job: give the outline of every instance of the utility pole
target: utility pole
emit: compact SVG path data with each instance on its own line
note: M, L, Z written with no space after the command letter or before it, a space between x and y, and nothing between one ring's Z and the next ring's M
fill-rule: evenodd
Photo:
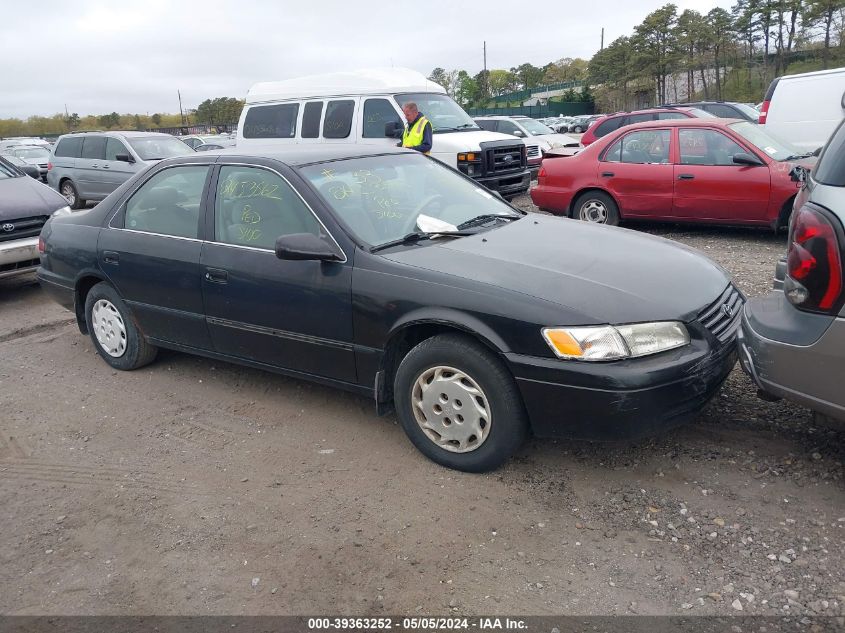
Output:
M180 117L182 122L182 126L186 124L185 117L183 111L181 99L181 95L180 90L177 89L177 93L179 100Z
M486 75L487 67L486 44L484 40L483 45L483 69Z
M603 46L604 40L604 27L602 27L601 32L601 41L600 50L603 50L604 44Z

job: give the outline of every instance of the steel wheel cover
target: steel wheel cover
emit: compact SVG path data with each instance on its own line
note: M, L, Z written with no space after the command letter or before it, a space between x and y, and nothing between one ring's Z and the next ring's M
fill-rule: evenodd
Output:
M592 199L587 201L580 207L579 214L580 219L584 221L596 223L607 223L607 208L604 203L599 200Z
M74 204L76 200L76 196L73 187L68 183L64 183L61 187L61 193L65 198L70 205Z
M106 353L115 358L119 358L125 353L127 336L124 322L116 307L109 300L99 299L92 308L92 327L97 340Z
M445 366L438 366L425 370L413 384L411 401L413 413L418 424L429 440L445 450L456 453L466 453L478 449L488 438L491 427L491 409L487 397L474 379L460 370Z

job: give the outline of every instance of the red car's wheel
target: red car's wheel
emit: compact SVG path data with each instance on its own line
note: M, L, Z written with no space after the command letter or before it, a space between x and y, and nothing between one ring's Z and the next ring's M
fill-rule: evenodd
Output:
M599 224L618 225L619 221L619 215L618 208L614 200L608 194L598 191L590 191L579 196L574 205L573 217L580 220Z

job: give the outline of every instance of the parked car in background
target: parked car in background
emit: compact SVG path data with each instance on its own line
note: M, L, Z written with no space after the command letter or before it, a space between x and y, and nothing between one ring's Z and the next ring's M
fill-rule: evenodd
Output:
M39 263L38 242L40 231L47 220L51 215L70 213L67 203L61 196L40 182L29 177L10 162L9 157L0 156L0 279L34 272Z
M765 226L775 229L787 224L798 189L789 174L796 164L810 165L816 160L769 136L761 126L745 121L733 121L710 117L652 121L628 126L609 134L571 158L544 160L538 178L538 185L530 191L534 203L542 209L590 222L616 224L622 220L637 219Z
M50 153L50 149L40 145L16 145L8 148L1 153L13 156L37 168L39 172L39 177L46 182L46 177Z
M192 135L175 137L177 138L191 147L192 149L196 149L199 145L210 143L219 143L223 141L227 141L233 139L227 134L216 134L212 135Z
M714 118L714 115L699 109L683 106L664 107L652 108L630 112L622 112L604 116L596 120L584 134L581 139L581 144L586 146L592 143L613 131L625 126L648 121L693 118Z
M524 144L511 136L482 130L472 119L446 92L445 88L416 71L399 68L330 73L281 81L255 84L248 93L238 126L237 146L246 148L298 144L351 144L393 147L402 136L406 121L401 109L405 103L414 102L432 125L433 134L431 156L508 198L527 192L531 180Z
M95 349L110 367L129 371L151 362L161 346L309 379L371 397L381 412L394 407L411 442L434 462L464 471L483 471L497 467L518 449L526 435L613 438L651 434L693 418L718 390L736 362L735 335L742 299L724 270L703 256L661 238L518 211L452 168L413 151L394 148L320 144L310 148L238 149L166 160L125 184L94 209L49 221L43 230L39 280L50 295L75 313L82 332L90 334ZM737 310L732 318L719 310L726 303ZM717 318L702 322L715 309Z
M782 274L784 286L765 297L752 299L744 310L740 340L741 365L766 397L786 398L832 418L845 422L845 393L842 380L845 363L845 203L845 123L841 123L824 149L815 168L805 175L804 185L795 202L795 214L790 225L786 269Z
M231 147L235 147L236 143L235 139L227 137L221 137L216 139L212 139L207 142L194 147L195 151L200 152L223 149Z
M815 152L823 146L845 115L845 67L836 69L785 76L774 79L768 89L759 114L759 122L774 136L788 142L804 151Z
M592 117L588 116L579 116L577 117L572 117L568 123L568 131L575 133L582 133L586 132L589 126L592 121Z
M759 111L752 106L744 103L735 102L713 101L698 101L681 104L668 104L664 107L691 107L706 111L716 117L745 120L750 122L757 123L759 119Z
M135 173L162 159L195 153L190 147L169 134L142 132L86 132L66 134L60 137L52 151L48 165L47 181L50 186L61 193L73 209L81 208L88 200L97 201L102 200Z
M50 143L41 138L33 137L6 137L1 139L0 140L0 153L5 153L7 149L11 147L24 145L33 146L40 146L50 149Z
M532 170L532 175L536 176L544 154L552 150L561 155L573 155L579 151L581 146L576 139L556 132L547 126L534 119L523 116L488 116L475 118L475 123L481 128L489 131L498 132L523 139L527 149L527 157L529 166Z

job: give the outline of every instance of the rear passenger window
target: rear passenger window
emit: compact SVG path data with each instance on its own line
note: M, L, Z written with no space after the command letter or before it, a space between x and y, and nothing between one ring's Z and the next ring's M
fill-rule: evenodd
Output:
M106 154L105 159L111 161L117 161L117 155L129 155L129 152L122 142L114 138L108 138L106 146Z
M328 101L323 128L323 137L330 139L339 139L346 138L350 135L355 102L351 100Z
M684 115L678 112L661 112L657 116L658 120L665 120L680 119L689 118Z
M717 104L709 104L705 107L701 108L717 117L724 118L739 118L738 113L734 111L734 109L728 106Z
M243 134L244 138L294 138L299 108L298 104L284 104L252 107L248 110L245 120Z
M83 139L81 158L94 159L105 159L105 152L106 138L99 136L88 136Z
M306 103L304 108L301 135L302 138L318 138L323 105L322 101Z
M129 200L126 206L124 225L126 229L186 238L197 238L199 213L204 187L209 167L205 166L180 166L163 170L148 180Z
M646 113L644 114L637 114L629 115L626 119L625 125L629 125L637 123L655 120L655 113Z
M363 115L364 120L363 125L363 138L384 138L385 124L391 122L401 123L399 116L389 101L385 99L367 99L364 104Z
M620 116L609 119L603 122L596 127L594 134L597 138L603 137L609 133L614 131L620 127L625 117Z
M54 153L56 157L72 157L76 158L80 156L82 144L82 137L76 137L74 138L65 138L59 141Z

